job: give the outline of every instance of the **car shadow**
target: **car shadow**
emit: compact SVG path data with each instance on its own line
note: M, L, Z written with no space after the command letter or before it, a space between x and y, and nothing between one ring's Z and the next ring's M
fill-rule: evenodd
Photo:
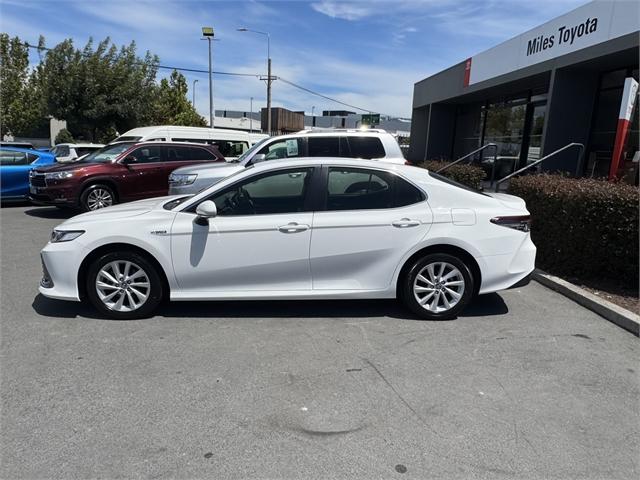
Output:
M168 303L160 308L158 316L168 318L315 318L321 317L330 318L341 318L386 317L411 321L423 321L392 299L382 299L378 300L329 300L261 301L196 301ZM57 318L69 318L82 317L108 320L86 302L69 302L51 299L38 294L31 305L39 315ZM459 317L494 316L508 314L508 308L501 296L495 293L476 297Z
M50 219L68 219L74 216L79 214L80 212L70 209L62 209L55 207L38 207L29 209L24 212L27 215L34 217Z

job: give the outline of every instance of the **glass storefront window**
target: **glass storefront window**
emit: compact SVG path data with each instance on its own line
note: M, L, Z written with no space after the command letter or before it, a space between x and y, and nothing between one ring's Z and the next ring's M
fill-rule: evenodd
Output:
M489 105L486 115L486 119L484 143L495 143L498 147L495 170L496 177L502 177L513 171L519 162L523 138L526 109L526 104L515 104L511 103Z

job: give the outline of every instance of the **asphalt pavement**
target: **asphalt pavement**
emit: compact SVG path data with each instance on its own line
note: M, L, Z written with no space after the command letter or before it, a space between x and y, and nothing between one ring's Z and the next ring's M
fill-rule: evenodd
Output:
M14 206L0 209L1 397L0 428L1 478L203 478L488 479L545 479L549 478L630 479L639 477L639 339L540 284L478 298L459 319L442 322L418 321L393 301L239 302L176 303L168 306L155 318L133 321L101 320L88 305L50 300L38 295L37 287L41 274L39 254L52 228L68 214L49 208Z

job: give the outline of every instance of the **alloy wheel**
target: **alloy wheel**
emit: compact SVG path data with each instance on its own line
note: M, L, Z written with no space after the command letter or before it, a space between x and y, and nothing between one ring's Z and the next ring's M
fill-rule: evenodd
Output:
M87 205L88 209L93 211L98 209L107 207L113 205L113 197L111 193L106 188L97 187L90 191L87 197Z
M435 313L441 313L450 310L457 305L463 295L465 288L465 281L463 275L457 267L447 262L434 262L427 265L420 270L413 283L413 293L419 305L430 312Z
M108 309L119 312L131 312L137 310L146 302L149 297L151 289L150 281L147 274L140 266L132 261L115 261L105 264L99 271L96 277L95 286L99 298Z

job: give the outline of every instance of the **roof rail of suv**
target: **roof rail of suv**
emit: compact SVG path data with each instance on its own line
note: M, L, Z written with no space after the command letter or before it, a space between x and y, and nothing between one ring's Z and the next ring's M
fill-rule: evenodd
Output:
M342 132L355 133L371 132L372 133L388 133L383 129L370 128L365 129L357 128L346 129L326 128L315 128L311 129L306 129L296 132L297 133L311 134L316 133L330 133L334 132L338 133Z

